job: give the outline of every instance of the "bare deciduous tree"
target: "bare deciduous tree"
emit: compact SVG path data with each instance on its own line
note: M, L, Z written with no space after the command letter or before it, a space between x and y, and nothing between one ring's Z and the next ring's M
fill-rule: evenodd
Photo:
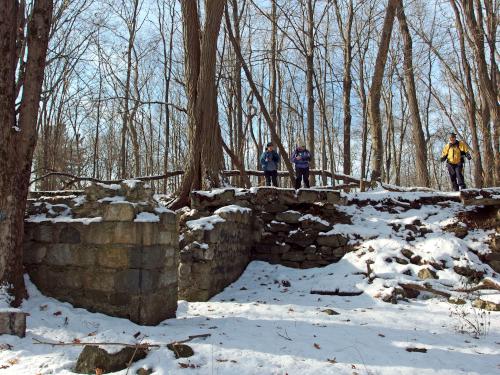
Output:
M14 0L6 0L0 4L0 40L3 57L0 61L0 129L0 180L0 285L6 285L10 293L14 297L13 305L18 306L26 295L23 276L22 253L22 245L24 226L24 219L33 155L37 140L36 126L50 30L53 4L51 0L35 0L29 18L26 41L27 55L23 69L22 91L20 105L16 108L16 70L20 52L16 47L16 42L23 43L19 39L21 32L18 27L25 16L23 8Z

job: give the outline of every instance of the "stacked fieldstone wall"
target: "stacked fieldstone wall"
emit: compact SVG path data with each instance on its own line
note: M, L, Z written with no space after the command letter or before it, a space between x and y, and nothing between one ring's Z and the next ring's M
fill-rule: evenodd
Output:
M181 255L179 271L179 284L180 298L190 300L206 300L234 281L243 271L250 260L260 260L297 268L307 268L324 266L337 261L349 250L348 239L336 233L333 229L334 224L350 222L348 218L336 209L336 205L345 203L338 192L330 190L310 189L297 190L264 187L249 189L224 189L208 192L200 191L191 193L191 210L185 212L181 218Z
M73 197L63 196L41 197L30 202L25 227L24 264L32 280L44 294L89 310L129 319L139 324L154 325L167 318L174 317L177 305L178 229L176 214L160 206L153 200L151 191L141 183L131 182L118 185L91 185L84 194Z
M205 301L222 290L237 279L245 269L251 259L251 249L254 239L253 215L251 209L230 205L214 211L214 215L195 219L188 214L184 216L185 227L180 243L179 290L179 299L191 301Z

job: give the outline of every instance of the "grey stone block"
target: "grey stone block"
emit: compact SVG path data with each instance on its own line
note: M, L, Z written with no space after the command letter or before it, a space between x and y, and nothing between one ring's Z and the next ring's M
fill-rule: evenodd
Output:
M92 269L88 269L83 271L82 272L83 287L87 290L94 290L108 292L113 292L117 286L115 284L115 280L116 272L113 270L101 268L96 268Z
M80 231L76 228L78 227L74 225L65 225L60 228L59 233L59 241L60 243L64 243L75 244L80 243L81 239Z
M15 335L21 337L25 337L26 327L26 313L19 311L11 310L13 311L6 311L0 312L0 335L5 334L11 335Z
M55 238L55 229L53 225L43 223L45 224L40 224L35 228L33 230L33 239L38 242L46 243L50 243L54 242Z
M27 241L29 242L24 242L23 257L23 264L40 264L44 259L46 255L47 251L47 245L31 241Z
M135 249L135 247L131 245L102 245L98 248L96 252L97 264L101 267L117 269L123 269L131 267L131 254Z
M141 263L140 264L140 268L147 269L155 269L163 266L167 257L167 248L164 246L154 245L156 246L145 246L140 249L136 249L140 254ZM173 254L170 256L173 257Z
M71 244L63 243L55 243L57 244L48 245L46 255L44 259L44 263L51 265L59 266L78 265L77 253L71 250Z
M122 292L127 292L133 294L137 294L141 292L141 279L143 271L142 270L129 269L121 271L117 271L114 276L114 290Z

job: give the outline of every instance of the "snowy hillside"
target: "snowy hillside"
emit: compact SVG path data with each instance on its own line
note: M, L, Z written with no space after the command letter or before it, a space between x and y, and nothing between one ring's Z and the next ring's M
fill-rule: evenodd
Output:
M428 205L414 210L401 201L401 208L385 209L382 205L346 206L339 208L353 218L353 224L337 224L332 231L350 236L357 249L330 266L305 270L288 268L256 261L251 263L240 279L208 302L180 302L176 319L167 320L156 327L139 326L126 320L92 313L43 297L28 280L30 299L23 304L23 311L29 312L27 335L24 339L8 336L0 337L0 366L3 374L70 374L83 346L52 346L36 342L110 342L160 344L160 348L153 348L145 359L131 365L128 374L135 374L139 368L151 368L154 374L381 374L500 374L500 312L487 312L469 307L470 297L456 291L465 287L464 270L480 276L483 283L499 284L500 278L491 268L480 260L480 255L488 252L488 240L493 231L471 228L460 236L444 228L465 228L456 217L465 210L461 204L449 202L445 205ZM189 342L195 353L193 357L177 359L165 344L199 334L211 334L206 338L199 338ZM435 294L421 292L418 297L410 299L398 292L407 283L451 295L453 300L465 299L466 305L457 305ZM484 335L474 339L474 331L463 325L456 314L468 308L468 318L476 319ZM500 303L499 291L481 290L481 300ZM411 192L407 197L383 195L383 199L411 199ZM110 352L120 348L107 346Z

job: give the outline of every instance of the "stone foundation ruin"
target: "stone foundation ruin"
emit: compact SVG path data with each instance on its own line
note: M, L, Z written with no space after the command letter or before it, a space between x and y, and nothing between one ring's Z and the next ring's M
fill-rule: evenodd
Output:
M44 294L86 309L128 319L140 324L154 325L168 318L174 317L177 305L178 231L176 214L159 205L153 198L152 192L141 184L131 182L118 185L93 185L86 190L84 195L47 197L31 200L25 225L24 260L25 267L31 279Z
M321 267L337 261L350 249L347 238L331 231L334 224L350 222L348 218L336 210L335 205L344 203L339 192L328 190L303 189L299 190L261 187L252 189L227 189L211 192L200 191L191 193L191 210L187 210L180 218L182 234L180 244L179 297L191 301L205 301L236 280L244 270L250 260L260 260L297 268Z
M222 189L209 192L199 191L191 193L191 208L174 213L163 206L161 196L155 196L145 183L137 181L125 181L114 185L93 184L82 192L39 193L29 201L27 210L24 265L32 280L44 294L89 310L129 319L139 324L152 325L175 316L178 299L193 301L206 301L239 278L251 260L260 260L295 268L321 267L338 261L352 249L348 239L332 230L335 224L350 224L350 218L336 208L347 203L338 191L318 189L305 189L297 190L265 187L246 189ZM497 266L498 247L496 242L489 262ZM417 202L392 201L409 209ZM427 199L447 200L451 197L433 195Z

